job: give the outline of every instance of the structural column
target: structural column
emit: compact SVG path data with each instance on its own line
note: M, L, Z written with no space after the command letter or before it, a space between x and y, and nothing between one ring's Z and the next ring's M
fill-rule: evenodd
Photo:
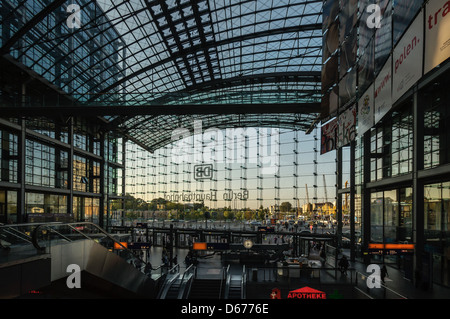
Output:
M100 187L100 194L101 194L99 206L99 226L103 228L105 223L104 221L105 209L106 205L108 202L108 195L107 193L109 189L108 187L105 187L105 171L109 171L107 168L107 155L105 152L105 141L108 137L108 135L102 132L100 135L100 154L101 158L100 165L100 181L99 179Z
M122 196L122 202L121 200L122 205L121 220L121 226L124 226L125 210L126 190L126 144L127 140L123 137L122 146L122 163L123 167L122 172L122 188L121 192ZM153 221L155 217L153 213Z
M342 219L342 192L340 191L342 186L342 148L338 148L336 151L337 158L336 161L336 169L337 179L336 177L337 188L336 186L337 192L336 212L337 226L337 232L336 232L338 243L338 247L341 247L342 243L342 230L343 226Z
M424 235L424 184L418 177L418 171L422 170L424 166L424 145L423 141L424 127L423 113L419 109L419 98L417 89L414 94L413 105L413 201L413 205L412 209L413 213L413 243L415 244L414 261L414 276L413 281L416 286L422 285L423 273L423 268L424 244L425 240Z
M369 188L367 188L367 185L370 181L370 170L371 154L370 149L371 133L369 129L363 136L363 176L362 199L362 244L363 262L367 264L370 263L370 255L366 254L368 250L368 245L370 241L370 235L371 223L370 218L371 202L370 204L371 197L371 193Z
M74 202L73 197L74 183L73 176L74 154L74 121L72 116L68 120L68 142L70 147L68 157L68 164L67 168L68 172L67 176L69 193L67 203L67 209L69 214L72 213L75 219L76 215L73 209L73 204ZM74 220L76 222L80 220Z
M349 214L350 222L350 241L351 245L350 254L350 260L354 262L356 255L355 247L356 249L355 234L355 193L356 189L355 184L355 163L356 141L352 141L350 145L350 199L349 197L350 203L350 210Z
M25 118L21 118L21 128L18 139L18 159L19 157L18 166L18 182L20 183L20 187L18 197L17 223L21 223L26 222L26 208L25 202L26 198L25 193L25 181L26 159L26 122Z

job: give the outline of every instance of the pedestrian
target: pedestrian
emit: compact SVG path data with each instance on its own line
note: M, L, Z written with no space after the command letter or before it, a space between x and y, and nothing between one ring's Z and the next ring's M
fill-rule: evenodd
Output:
M388 274L387 269L385 265L383 265L383 267L381 269L380 276L381 274L381 279L384 284L385 281L384 280L387 275L388 277Z
M339 262L339 264L338 265L342 274L347 275L347 271L349 264L349 263L345 255L343 255L343 256Z
M321 259L322 258L323 262L324 266L326 262L326 255L325 248L322 248L320 254Z
M150 262L147 262L144 270L145 274L150 275L152 270L153 270L152 266Z

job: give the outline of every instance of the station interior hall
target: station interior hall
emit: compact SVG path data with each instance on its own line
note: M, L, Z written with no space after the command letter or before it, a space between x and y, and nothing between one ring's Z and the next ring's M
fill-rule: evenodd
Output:
M446 122L450 115L450 2L443 0L235 0L1 0L0 13L0 299L236 299L312 298L371 299L450 299L450 129ZM388 270L376 284L367 280L373 268Z

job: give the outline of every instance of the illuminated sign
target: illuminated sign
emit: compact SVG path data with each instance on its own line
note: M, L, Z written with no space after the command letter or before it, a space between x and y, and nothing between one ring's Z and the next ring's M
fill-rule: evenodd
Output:
M309 287L306 287L291 291L290 291L287 298L290 299L326 299L326 293L323 292Z
M414 244L390 244L374 243L370 243L368 246L368 253L374 255L391 255L406 254L410 254L414 252Z
M207 250L207 243L205 242L194 242L193 245L193 250Z
M146 249L150 249L151 245L150 243L146 242L139 242L135 243L129 243L128 246L129 249L139 250Z
M208 251L221 250L228 250L229 248L229 244L227 243L216 243L198 242L194 242L193 245L193 250L203 251L210 250Z
M272 227L264 226L260 226L259 228L258 226L258 231L261 232L273 233L274 232L274 228Z
M123 249L128 248L128 243L126 242L120 242L120 244L116 242L114 244L114 249L119 249L119 250Z

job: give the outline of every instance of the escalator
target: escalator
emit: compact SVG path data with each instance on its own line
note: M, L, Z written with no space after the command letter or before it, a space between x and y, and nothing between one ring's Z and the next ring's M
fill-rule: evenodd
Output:
M245 291L247 279L245 267L244 265L241 271L238 269L231 271L229 266L222 269L221 274L218 278L195 278L191 287L188 299L245 299L246 293Z
M111 235L93 223L48 223L46 224L22 224L0 225L0 280L3 284L0 294L0 298L17 298L35 292L47 292L53 297L57 297L61 293L67 298L71 298L71 294L76 295L82 289L68 289L66 280L71 273L67 271L69 265L76 265L80 271L81 283L82 288L91 287L102 297L101 289L106 289L109 296L149 298L155 298L161 283L166 275L163 271L149 273L145 267L145 262L136 255L124 245L122 240Z
M179 265L175 265L168 273L158 296L158 299L186 299L190 292L193 280L194 280L196 269L194 265L189 266L182 274L179 271L180 268Z
M222 293L222 279L199 279L197 278L193 281L190 293L188 299L221 299Z
M246 299L246 288L247 278L245 265L244 265L241 273L237 274L232 274L228 268L226 279L225 291L224 296L225 299Z

